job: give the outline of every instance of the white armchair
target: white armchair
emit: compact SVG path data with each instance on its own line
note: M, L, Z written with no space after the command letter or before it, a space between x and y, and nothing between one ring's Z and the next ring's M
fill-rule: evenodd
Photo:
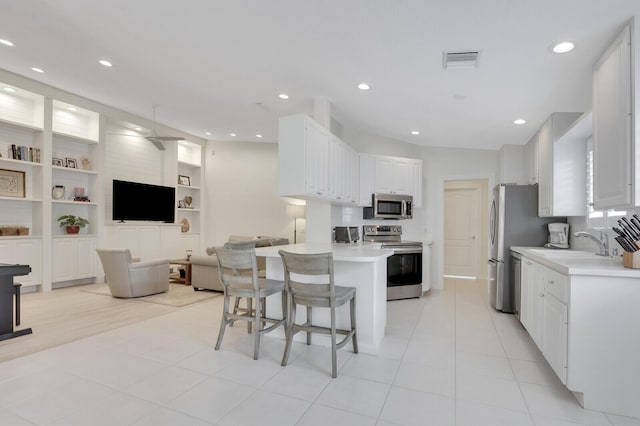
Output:
M168 291L169 287L170 259L166 258L142 262L133 262L130 250L126 249L113 248L109 249L97 249L110 291L113 297L124 298L140 297Z

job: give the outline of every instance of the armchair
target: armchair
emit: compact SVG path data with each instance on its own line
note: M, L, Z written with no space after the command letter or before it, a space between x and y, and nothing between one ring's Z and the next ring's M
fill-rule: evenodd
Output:
M96 249L98 254L103 268L110 291L113 297L122 298L127 298L140 297L168 291L169 287L170 259L166 258L142 262L133 262L130 250L126 249Z

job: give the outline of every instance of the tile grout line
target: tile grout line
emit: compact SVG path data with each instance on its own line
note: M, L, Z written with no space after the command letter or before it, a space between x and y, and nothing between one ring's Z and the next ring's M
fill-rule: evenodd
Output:
M508 354L505 348L502 336L498 331L494 317L492 314L491 307L486 299L482 298L483 304L486 308L499 341L509 363L509 366L514 378L526 409L532 424L535 425L536 423L534 419L527 400L524 395L520 382L517 377L515 370L512 363L512 358Z

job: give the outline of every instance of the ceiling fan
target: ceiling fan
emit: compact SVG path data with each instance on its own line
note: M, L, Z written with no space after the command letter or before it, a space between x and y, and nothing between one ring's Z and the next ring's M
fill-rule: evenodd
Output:
M145 136L140 136L136 135L115 133L111 133L109 134L116 135L134 137L142 137L147 140L154 144L155 147L159 150L164 150L166 149L163 143L164 142L184 141L186 139L182 137L172 136L166 136L158 135L155 129L155 119L156 109L158 105L153 105L153 115L152 128L149 135Z

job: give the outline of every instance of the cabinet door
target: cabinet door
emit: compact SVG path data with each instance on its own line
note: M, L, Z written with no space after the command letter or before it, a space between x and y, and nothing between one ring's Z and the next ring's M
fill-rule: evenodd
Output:
M412 189L410 193L413 195L413 206L417 208L422 207L422 160L416 160L412 162L412 170L411 183Z
M375 158L374 166L375 192L380 193L392 194L394 190L394 163L391 157L383 157L379 156Z
M524 151L525 176L526 182L529 184L534 184L538 183L538 133L526 144Z
M563 384L566 384L567 370L567 356L568 336L567 332L568 326L568 311L567 306L559 301L549 293L545 293L543 305L543 321L542 344L542 352L549 364L560 379Z
M632 109L631 38L630 27L628 25L593 67L593 89L592 93L594 157L593 193L594 207L599 210L617 207L627 207L633 205L632 192L633 181L632 180L634 163L633 158L633 148L632 124L634 119Z
M329 141L329 133L321 126L308 120L306 126L306 156L305 160L306 176L306 193L310 195L324 198L328 196L328 173Z
M75 278L86 278L95 276L95 263L96 259L95 244L95 238L80 238L76 240L77 252L75 274Z
M539 216L550 216L551 214L553 171L553 145L551 123L548 119L540 129L538 136L538 156L539 160L538 167L538 179L539 183L538 192L538 200Z
M360 206L371 207L372 201L372 195L375 191L374 175L375 175L375 164L374 156L370 154L359 154L359 201L358 203Z
M521 292L521 321L538 347L541 348L542 344L542 309L543 289L542 266L527 259L523 259L522 263Z
M24 239L12 240L4 239L0 241L0 257L3 263L18 264L26 264L31 267L31 271L28 275L17 277L15 281L20 283L24 286L36 285L42 283L42 267L41 240L37 239Z
M413 174L412 160L408 159L380 156L376 156L374 169L375 183L375 193L399 194L410 195L414 189L412 186Z
M412 183L413 181L413 161L409 159L397 159L393 161L393 193L407 195L412 195L414 190Z
M67 281L75 279L76 264L78 263L78 248L76 243L73 238L55 238L52 243L53 249L53 282Z

